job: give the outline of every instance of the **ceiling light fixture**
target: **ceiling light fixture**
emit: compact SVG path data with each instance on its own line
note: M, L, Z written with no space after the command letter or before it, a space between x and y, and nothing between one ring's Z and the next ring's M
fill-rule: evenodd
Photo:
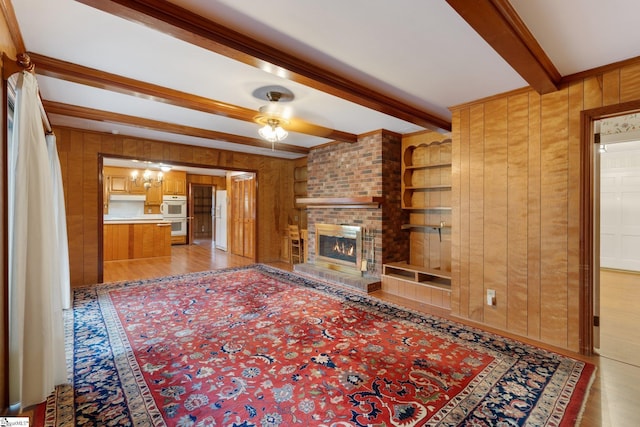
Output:
M278 142L284 140L288 136L288 132L281 127L279 119L269 118L266 123L263 127L259 129L259 135L264 139L268 141L273 143Z
M260 88L253 94L257 94L262 91L259 95L269 101L268 105L262 106L259 110L260 114L255 117L255 121L263 126L258 131L260 137L272 143L272 150L274 150L275 143L283 140L288 137L288 132L282 127L288 123L287 119L290 114L289 109L283 109L278 105L279 101L288 101L293 99L293 94L287 92L281 91L276 88Z

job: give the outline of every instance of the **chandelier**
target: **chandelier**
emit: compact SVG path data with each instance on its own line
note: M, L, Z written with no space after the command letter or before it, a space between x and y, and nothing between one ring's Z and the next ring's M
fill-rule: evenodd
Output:
M143 172L141 179L145 190L149 190L153 185L158 186L162 184L163 180L163 172L160 171L155 174L155 178L152 171L148 169ZM137 182L139 178L139 170L134 170L131 174L131 182Z

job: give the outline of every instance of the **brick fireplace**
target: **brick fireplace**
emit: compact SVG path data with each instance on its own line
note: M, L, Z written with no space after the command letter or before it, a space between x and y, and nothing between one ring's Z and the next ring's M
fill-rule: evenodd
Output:
M295 269L313 274L310 270L327 269L322 260L322 256L318 259L316 225L321 224L353 226L361 228L361 275L365 281L379 282L383 263L407 260L409 252L408 233L400 227L408 221L408 216L401 208L401 135L382 130L360 136L357 143L333 143L310 151L307 164L307 193L309 198L324 200L357 200L352 203L319 203L307 205L308 243L309 252L307 265L295 265ZM322 274L323 278L343 282L337 273L334 278Z

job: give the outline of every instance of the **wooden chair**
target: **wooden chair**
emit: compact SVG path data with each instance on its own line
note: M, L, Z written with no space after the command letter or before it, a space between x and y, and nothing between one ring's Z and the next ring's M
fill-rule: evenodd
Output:
M304 253L303 244L298 226L296 225L289 225L289 259L292 264L298 263L302 263L304 259Z

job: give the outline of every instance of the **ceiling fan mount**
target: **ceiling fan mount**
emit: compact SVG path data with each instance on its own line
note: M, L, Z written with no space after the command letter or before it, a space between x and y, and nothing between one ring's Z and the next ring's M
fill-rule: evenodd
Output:
M268 124L273 126L274 123L279 124L288 124L292 117L292 112L290 106L283 106L282 103L291 102L294 98L294 94L289 90L281 86L265 86L254 90L253 95L254 97L268 101L268 104L260 107L258 115L254 117L254 121L262 125Z
M292 101L295 97L292 91L282 86L278 85L269 85L267 86L259 87L252 92L252 95L256 98L267 101L272 102L288 102Z

